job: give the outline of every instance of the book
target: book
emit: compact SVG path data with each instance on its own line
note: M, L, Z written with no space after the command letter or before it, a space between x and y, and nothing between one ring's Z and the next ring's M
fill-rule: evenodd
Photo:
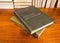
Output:
M58 8L60 8L60 0L58 0L57 7Z
M28 6L24 5L26 6L20 5L15 5L14 8L23 8L30 7Z
M14 2L32 2L32 0L14 0Z
M15 16L13 16L9 19L14 22L19 26L23 28L27 33L28 31L26 28L18 18L14 15ZM34 37L39 38L44 31L46 29L42 29L38 31L33 34Z
M44 8L47 0L43 0L42 4L42 8Z
M32 0L32 5L35 6L35 0Z
M39 38L45 30L45 28L42 29L38 31L33 34L34 37Z
M42 1L44 0L38 0L38 7L41 8L42 8Z
M13 1L11 0L7 1L9 0L6 0L2 1L4 0L0 0L0 9L13 9L14 8L13 5Z
M14 15L15 16L13 16L9 19L14 22L19 26L23 28L24 30L28 32L26 28L18 18Z
M57 0L52 0L50 7L50 8L54 8L55 5Z
M0 0L1 1L13 1L11 0Z
M31 7L32 3L26 3L28 2L24 3L21 3L17 2L13 4L16 5L21 5L25 6L25 5L29 6L30 5Z
M6 5L4 4L13 5L13 2L0 2L0 5Z
M37 8L33 6L29 6L29 7L18 10L13 13L22 21L22 22L27 28L30 33L31 34L32 34L40 30L41 29L46 27L54 23L54 20L49 16L48 15L41 11Z
M32 3L26 3L28 2L24 3L21 3L17 2L19 3L14 3L14 7L17 8L25 8L32 5Z
M13 9L14 8L13 5L10 5L6 4L4 5L0 5L0 9Z
M46 7L46 8L50 8L51 2L53 0L47 0Z
M41 8L42 6L42 0L34 0L32 1L33 5L34 6L38 8Z
M14 0L14 7L17 8L25 8L32 5L32 0Z
M38 0L33 0L35 1L34 4L35 2L35 7L38 7Z

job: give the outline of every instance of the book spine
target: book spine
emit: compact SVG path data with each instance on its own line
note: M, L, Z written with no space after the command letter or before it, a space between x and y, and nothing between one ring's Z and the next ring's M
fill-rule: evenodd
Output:
M0 0L0 2L4 2L8 1L9 2L13 0Z
M13 5L13 2L0 2L0 5L5 5L5 4L9 5Z
M7 5L0 5L0 9L13 9L13 5L9 5L5 4Z
M33 4L31 3L14 3L14 5L23 5L23 6L27 5L28 6Z
M41 8L42 4L42 0L33 0L33 6L38 7L36 8Z
M32 0L14 0L14 7L17 8L25 8L32 5Z
M58 0L57 7L58 8L60 8L60 0Z
M40 0L40 8L42 8L42 4L43 0Z
M32 5L35 6L35 2L36 1L32 0Z
M40 0L38 0L37 4L38 3L37 5L39 9L40 6L41 8L40 3L41 3Z
M32 2L32 0L14 0L14 2Z
M52 0L52 2L50 8L54 8L55 4L57 0Z
M36 1L37 0L33 0L33 6L37 6L35 5Z
M51 1L53 0L47 0L46 7L47 8L49 8L51 4Z
M14 8L25 8L30 6L25 6L27 5L24 6L20 5L22 6L16 5L15 4Z
M43 0L42 4L42 8L44 8L46 3L46 0Z
M35 7L39 7L37 5L37 2L39 1L35 0Z

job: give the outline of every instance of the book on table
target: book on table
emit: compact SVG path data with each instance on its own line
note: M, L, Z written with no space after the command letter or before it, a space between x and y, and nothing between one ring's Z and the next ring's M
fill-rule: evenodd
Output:
M19 19L18 19L15 15L11 17L10 20L17 24L19 27L23 27L21 28L23 29L27 32L29 32ZM38 31L33 34L33 36L39 38L44 31L46 29L42 29Z
M31 34L32 34L48 26L54 23L54 19L53 19L49 16L43 12L41 11L37 8L33 6L29 6L29 7L18 10L13 13L21 20L21 22L27 27L26 30L27 28L30 33Z

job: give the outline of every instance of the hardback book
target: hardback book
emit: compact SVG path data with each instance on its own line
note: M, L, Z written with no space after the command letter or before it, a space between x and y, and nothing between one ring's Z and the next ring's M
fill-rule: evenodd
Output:
M20 5L25 6L25 5L29 6L30 5L31 7L32 3L26 3L28 2L24 3L15 2L14 5Z
M32 0L32 5L35 6L35 0Z
M14 8L25 8L32 5L32 0L14 0Z
M55 5L57 0L52 0L50 7L50 8L54 8Z
M13 4L12 0L11 2L6 2L8 1L4 2L0 2L0 5L6 5L4 4L12 5Z
M29 6L29 7L18 10L14 12L14 13L22 22L27 28L30 33L31 34L32 34L48 26L54 23L54 20L49 16L43 12L41 11L37 8L33 6Z
M60 0L58 0L57 7L58 8L60 8Z
M1 1L13 1L11 0L0 0Z
M15 8L25 8L32 5L32 3L27 3L29 2L24 3L23 1L23 3L15 2L14 5Z
M0 5L0 9L13 9L14 8L13 5L10 5L6 4L4 5Z
M37 1L38 5L37 3L38 6L36 7L41 8L42 6L42 1L44 0L37 0L38 2Z
M39 0L41 1L38 3L40 8L42 8L42 4L43 0Z
M27 30L26 28L19 19L18 19L15 15L11 17L10 20L14 22L16 24L24 29L25 31L30 32L28 31Z
M33 0L35 1L34 4L35 2L35 7L38 7L38 0Z
M45 30L45 28L42 29L38 31L33 34L34 37L39 38Z
M13 1L11 0L8 1L8 0L3 1L3 0L2 1L0 0L0 9L13 9L14 8L13 5Z
M43 0L42 4L42 8L44 8L46 4L46 1L48 0Z
M14 2L32 2L32 0L14 0Z
M25 6L15 5L14 8L25 8L30 6Z
M41 8L42 6L42 0L33 0L32 2L33 4L32 5L38 8Z
M14 15L15 16L13 16L9 19L14 22L18 25L22 27L24 30L28 32L28 30L26 28L18 18ZM46 29L42 29L38 31L33 34L34 37L39 38L44 31Z
M50 8L51 2L53 0L47 0L46 7L46 8Z

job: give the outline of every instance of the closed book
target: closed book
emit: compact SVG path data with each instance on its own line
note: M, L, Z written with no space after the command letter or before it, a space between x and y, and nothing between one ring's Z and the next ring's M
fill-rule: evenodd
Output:
M37 8L33 6L29 6L29 7L18 10L14 12L15 14L22 22L27 28L30 33L31 34L32 34L40 30L41 29L46 27L54 23L54 20L49 16L43 12L41 11Z
M32 2L32 0L14 0L14 2Z
M37 8L41 8L42 2L42 0L36 0L36 3L35 4Z
M51 2L53 0L47 0L46 7L46 8L50 8Z
M38 7L41 8L42 8L42 1L44 0L38 0Z
M50 8L54 8L57 0L52 0L50 7Z
M60 0L58 0L57 7L58 8L60 8Z
M14 8L13 5L13 1L0 1L0 9L13 9Z
M14 5L24 5L22 6L28 5L26 6L30 5L31 7L32 3L22 3L16 2L18 3L14 3Z
M26 31L28 32L30 31L27 31L26 27L25 27L19 19L18 19L15 15L11 17L10 20L17 24L17 25L21 27Z
M35 0L34 4L35 2L35 7L38 7L38 0Z
M14 15L14 17L13 15L10 19L14 22L19 26L23 28L24 30L28 32L28 30L26 30L26 28L18 18ZM33 36L39 38L44 31L46 29L42 29L38 31L33 34Z
M15 5L14 8L25 8L30 6L24 5L26 6L20 5Z
M32 1L33 5L34 6L38 8L41 8L42 6L42 0L34 0Z
M5 5L5 4L9 5L13 5L13 2L0 2L0 5Z
M42 8L44 8L47 0L43 0L42 4Z
M39 38L43 33L45 29L44 27L43 29L42 29L38 31L33 34L34 37Z
M35 6L35 0L32 0L32 5Z
M13 1L11 0L0 0L1 1Z
M1 9L13 9L14 8L13 5L4 4L2 5L1 3L0 8Z

